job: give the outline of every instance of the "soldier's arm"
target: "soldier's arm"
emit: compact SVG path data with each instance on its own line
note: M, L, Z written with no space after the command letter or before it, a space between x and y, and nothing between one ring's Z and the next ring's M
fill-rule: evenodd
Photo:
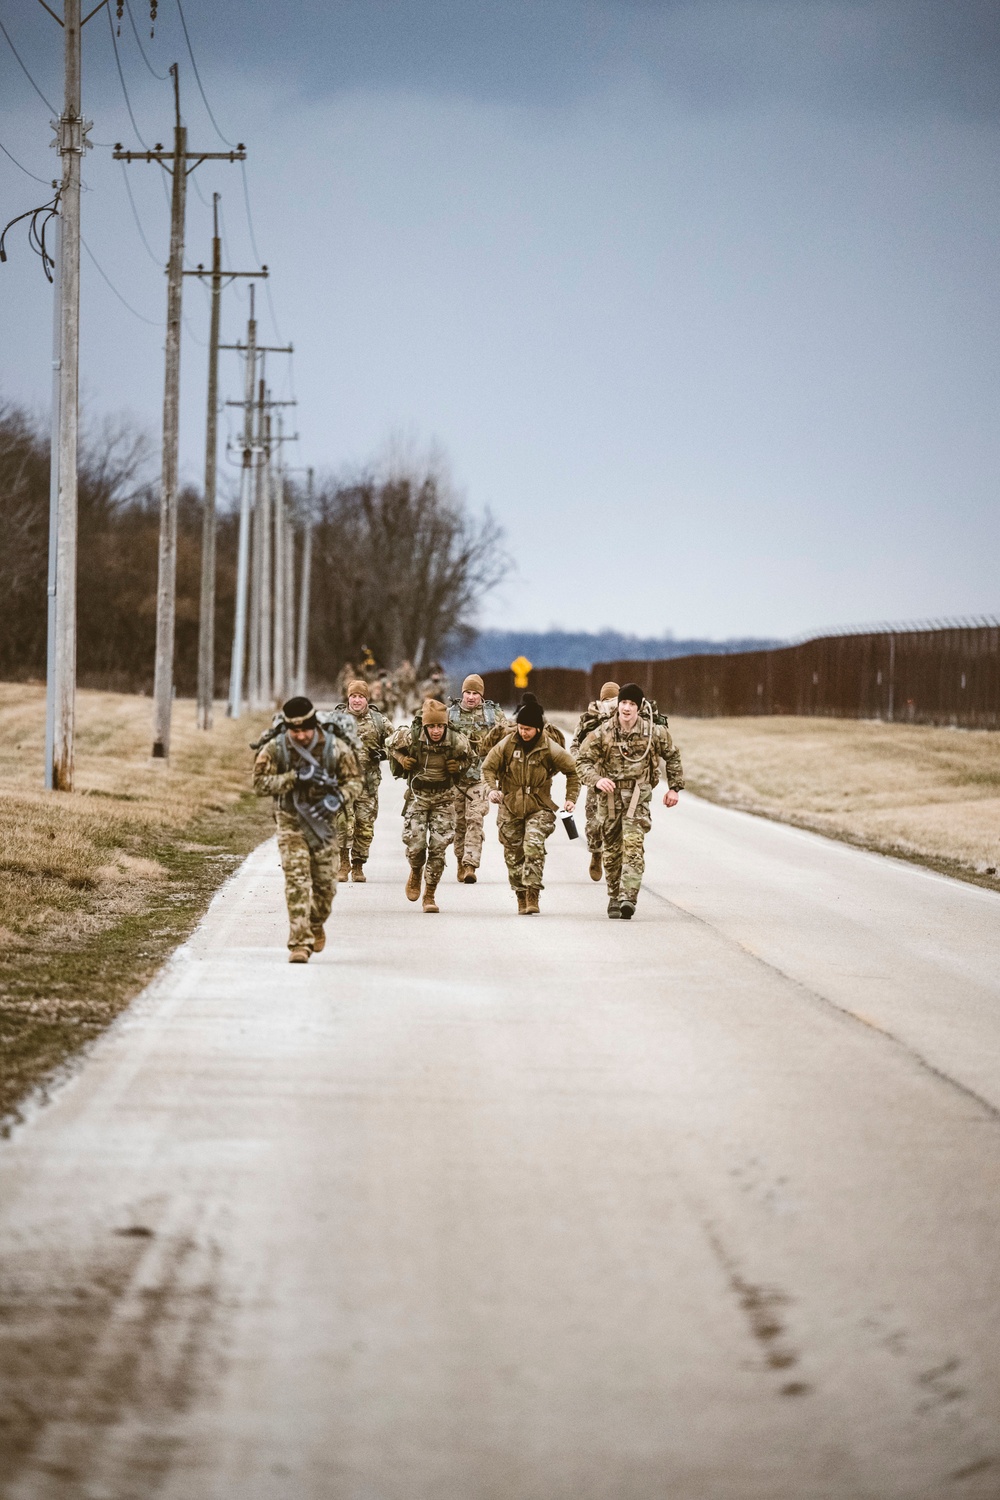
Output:
M593 731L585 737L576 757L576 764L579 780L585 786L594 786L604 774L602 763L602 748L597 738L597 732Z
M388 742L387 748L389 753L397 762L402 763L406 759L411 758L411 732L408 726L404 726L394 732Z
M663 726L657 726L657 749L663 760L668 787L673 791L678 791L684 789L685 782L680 754L669 733Z
M292 787L296 781L296 771L279 772L272 745L268 744L258 754L253 765L253 790L257 796L279 796Z
M341 747L337 761L337 779L341 791L348 800L353 801L364 793L364 783L360 766L354 751L346 747Z
M452 749L453 758L459 762L461 769L466 769L476 759L469 738L463 734L457 734Z
M550 744L550 751L554 765L566 777L566 792L565 801L574 803L578 802L580 791L580 779L576 762L566 750L555 744Z
M482 769L483 778L492 790L500 790L499 777L501 766L503 743L501 742L494 745L485 759Z

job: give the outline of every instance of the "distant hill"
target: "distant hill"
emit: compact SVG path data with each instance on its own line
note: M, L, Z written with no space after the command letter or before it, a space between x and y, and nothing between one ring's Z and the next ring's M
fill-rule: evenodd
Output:
M587 670L596 662L618 660L654 660L698 654L738 652L773 647L784 643L773 639L744 638L716 641L704 639L644 638L609 630L595 633L554 631L543 632L483 630L470 646L459 649L445 659L444 665L453 683L469 673L505 669L522 652L537 667L569 667Z

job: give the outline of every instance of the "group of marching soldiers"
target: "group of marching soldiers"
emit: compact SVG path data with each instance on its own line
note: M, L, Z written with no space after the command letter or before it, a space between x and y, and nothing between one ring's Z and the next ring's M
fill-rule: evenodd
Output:
M592 880L606 879L609 917L628 920L634 915L644 868L644 837L650 829L652 794L663 773L667 783L664 806L675 806L684 783L680 757L663 718L638 685L608 682L582 715L570 749L533 694L525 691L512 722L498 705L486 699L483 678L473 673L463 681L461 697L450 702L427 695L412 721L397 728L366 676L346 680L344 701L331 713L322 713L305 697L290 698L259 746L254 768L254 791L273 798L290 925L289 961L303 963L326 946L325 928L339 880L362 883L374 833L383 761L406 785L402 830L409 866L405 895L428 913L438 913L437 894L449 845L454 845L460 883L476 884L489 804L498 805L498 833L519 915L539 914L547 842L559 815L572 816L583 784L587 788L586 825ZM566 778L561 810L551 796L555 776Z

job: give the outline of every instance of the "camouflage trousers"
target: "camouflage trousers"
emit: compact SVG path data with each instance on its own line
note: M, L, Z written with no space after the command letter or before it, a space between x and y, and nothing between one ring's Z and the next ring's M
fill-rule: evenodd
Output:
M594 787L588 786L586 791L585 810L585 821L587 845L591 854L600 853L603 847L603 829L608 799Z
M609 896L619 895L624 899L634 902L638 894L644 871L644 838L651 828L651 807L652 789L647 786L642 788L633 819L624 816L632 795L631 784L615 792L615 814L613 818L605 817L602 827L603 837L603 859ZM601 797L607 814L608 798Z
M366 791L357 797L346 816L346 826L342 847L351 853L352 861L363 864L368 860L379 810L378 789L370 793Z
M489 787L482 779L474 783L456 788L454 795L455 805L455 852L458 863L477 869L481 861L484 833L484 824L489 808Z
M289 920L288 949L300 947L312 951L314 944L313 929L323 926L329 916L336 891L339 856L339 840L336 831L331 841L316 851L310 847L295 817L288 814L278 813L277 840L285 882L285 894Z
M543 888L543 873L546 851L546 841L555 828L555 814L546 808L522 817L515 817L501 805L498 815L498 832L504 851L510 885L514 889Z
M426 865L426 879L432 886L439 881L443 872L447 847L453 840L455 829L455 805L453 793L449 790L432 798L409 793L404 808L403 840L411 867L416 868Z

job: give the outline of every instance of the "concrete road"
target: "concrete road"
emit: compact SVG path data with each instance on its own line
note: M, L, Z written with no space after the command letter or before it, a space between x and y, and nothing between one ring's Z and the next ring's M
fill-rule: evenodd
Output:
M388 785L368 885L339 889L327 951L306 969L284 963L281 885L273 844L260 849L219 896L199 932L58 1095L0 1150L0 1492L6 1500L680 1500L997 1500L1000 1484L1000 905L993 894L687 798L674 813L658 808L639 913L631 924L608 922L583 849L555 833L541 918L516 918L492 830L479 886L457 887L451 863L437 918L406 904L395 784Z

